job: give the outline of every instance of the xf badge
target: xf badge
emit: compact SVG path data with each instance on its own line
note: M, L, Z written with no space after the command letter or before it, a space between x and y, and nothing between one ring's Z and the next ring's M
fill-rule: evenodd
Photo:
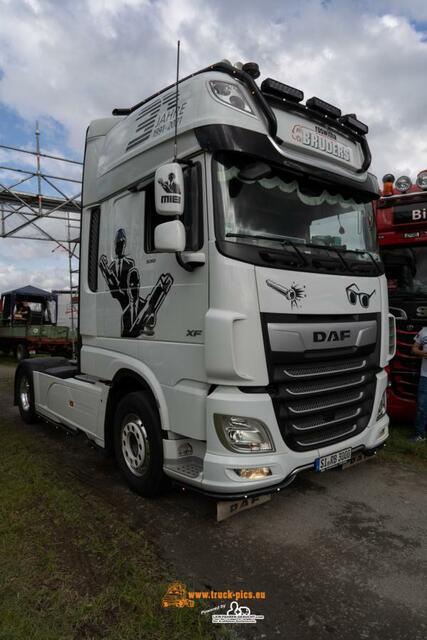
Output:
M202 334L202 330L199 330L187 329L187 333L186 336L193 337L201 336Z

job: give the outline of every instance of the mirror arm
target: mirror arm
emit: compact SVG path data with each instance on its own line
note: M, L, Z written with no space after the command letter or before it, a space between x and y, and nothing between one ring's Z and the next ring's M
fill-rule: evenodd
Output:
M195 164L192 160L178 159L175 162L178 164L189 167L191 168L191 167L195 166Z
M176 252L175 254L178 264L185 270L190 272L194 271L194 267L195 266L190 263L185 263L182 259L181 252Z
M188 261L184 260L182 254L189 253L194 253L199 256L205 258L204 254L200 252L176 252L175 254L178 264L185 270L189 272L193 272L197 268L202 266L205 264L205 260L195 261L188 260Z

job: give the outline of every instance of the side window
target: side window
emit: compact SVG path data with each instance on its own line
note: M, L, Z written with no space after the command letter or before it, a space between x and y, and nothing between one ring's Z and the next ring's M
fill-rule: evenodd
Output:
M185 206L183 215L181 219L185 227L186 233L186 251L197 251L203 246L203 206L201 180L201 164L196 162L193 166L184 168ZM154 243L154 231L157 225L161 224L170 218L158 215L155 208L154 187L154 181L145 188L145 249L146 253L155 252Z
M89 241L88 246L88 284L89 288L92 292L96 292L98 288L98 257L99 239L100 217L100 208L98 207L90 211Z

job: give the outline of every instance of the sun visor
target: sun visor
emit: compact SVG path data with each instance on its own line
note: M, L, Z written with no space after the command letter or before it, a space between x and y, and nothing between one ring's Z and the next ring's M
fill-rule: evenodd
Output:
M339 174L361 182L366 180L367 160L371 158L366 142L358 141L356 137L347 136L344 132L339 131L339 124L336 128L328 124L321 124L307 117L302 113L296 113L276 108L273 108L278 124L277 136L281 141L279 145L281 152L289 158L307 165L311 165L333 173Z

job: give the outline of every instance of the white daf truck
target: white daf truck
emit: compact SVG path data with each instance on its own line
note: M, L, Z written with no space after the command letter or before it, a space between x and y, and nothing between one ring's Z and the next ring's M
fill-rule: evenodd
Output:
M166 479L224 500L271 493L289 484L302 470L322 471L347 462L359 454L371 455L389 436L385 400L387 377L384 369L394 352L394 324L389 315L386 282L378 252L371 201L379 196L376 179L368 172L371 158L366 138L368 128L352 114L342 115L339 109L315 97L303 102L303 92L269 78L257 85L259 71L253 62L239 67L224 61L187 77L129 109L116 109L113 116L91 122L87 132L84 169L80 280L79 347L78 364L63 359L29 360L18 365L15 382L15 400L26 423L40 419L81 431L101 447L112 450L129 485L143 495L157 495Z

